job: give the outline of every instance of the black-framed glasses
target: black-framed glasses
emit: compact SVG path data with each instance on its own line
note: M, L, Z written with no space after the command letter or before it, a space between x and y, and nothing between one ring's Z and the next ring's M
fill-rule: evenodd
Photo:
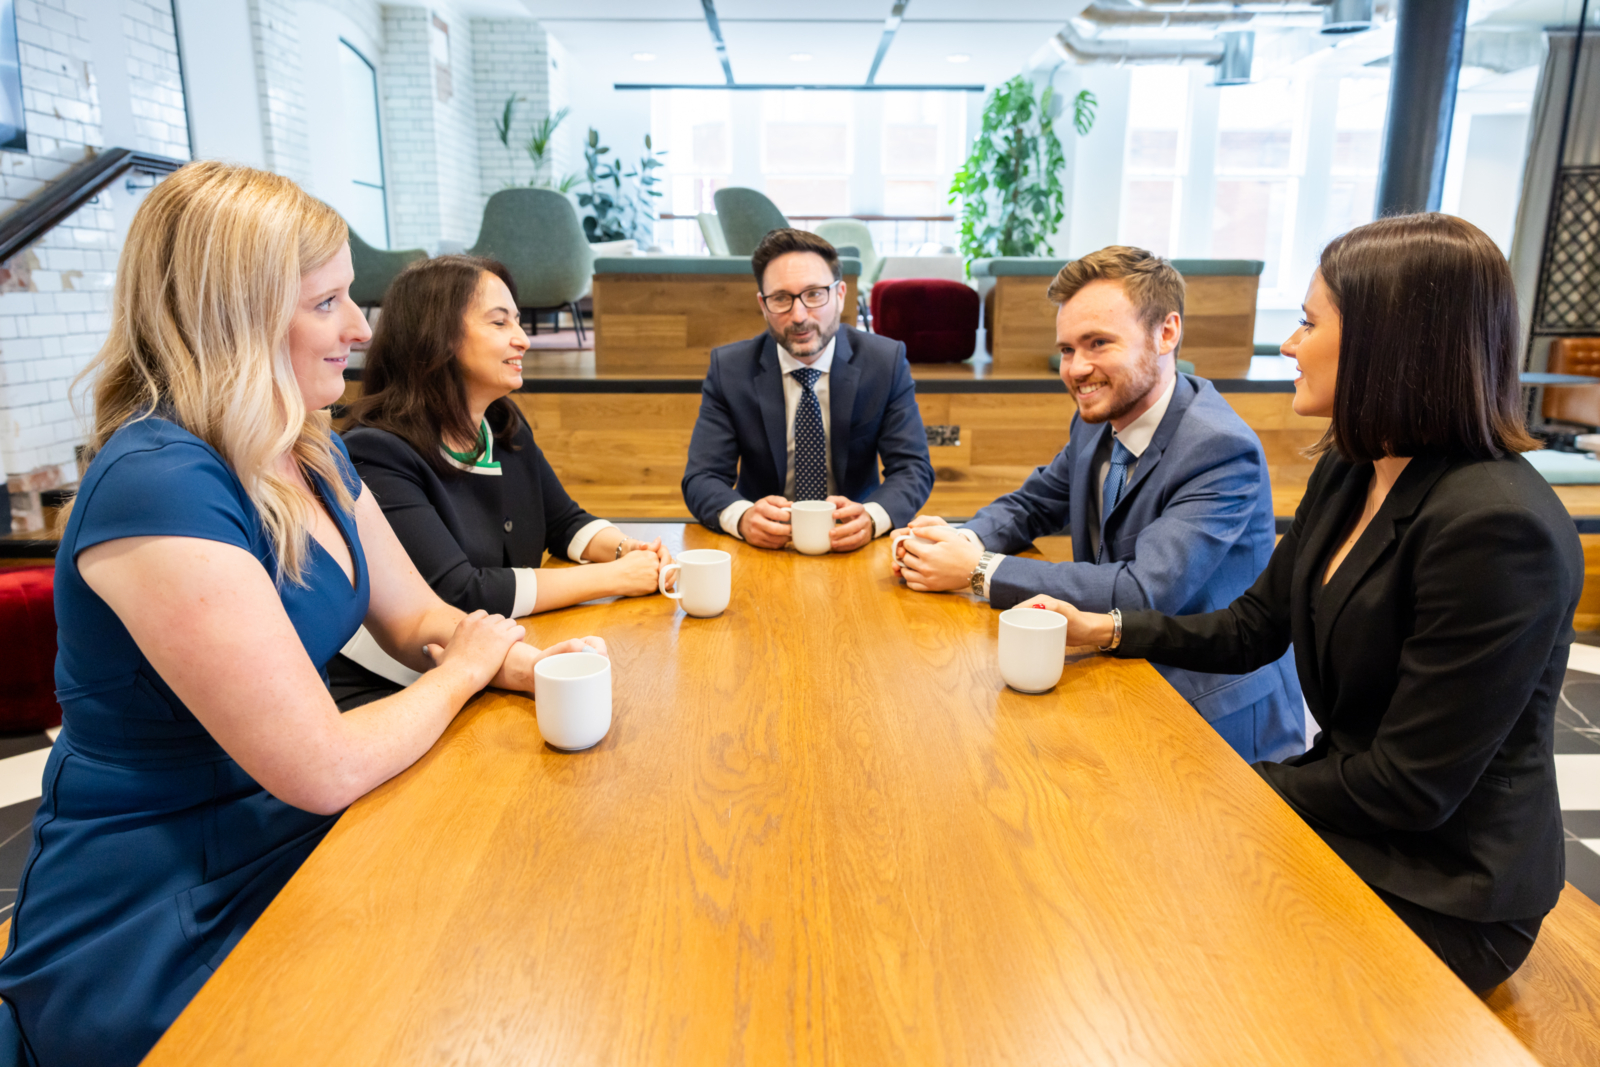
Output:
M782 291L772 294L762 294L761 299L767 310L775 314L782 314L790 312L797 298L806 308L815 309L823 307L829 300L834 289L842 283L836 282L826 286L806 289L798 296Z

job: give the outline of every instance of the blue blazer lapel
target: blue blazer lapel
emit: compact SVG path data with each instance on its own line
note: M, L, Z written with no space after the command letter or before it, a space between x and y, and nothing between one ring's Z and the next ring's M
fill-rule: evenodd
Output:
M764 337L757 372L752 380L771 452L776 481L773 494L783 494L787 475L787 431L782 378L775 341L769 334Z
M1149 445L1139 458L1132 476L1112 513L1114 515L1126 508L1144 480L1148 479L1159 463L1165 449L1171 440L1187 409L1192 404L1197 389L1181 373L1177 378L1172 398Z
M848 447L850 443L854 404L860 373L852 361L853 352L846 329L841 328L836 335L835 348L829 373L830 411L829 448L832 456L834 477L838 492L843 493L846 485L854 484L848 477Z
M1088 532L1091 512L1091 502L1097 492L1093 467L1093 460L1110 429L1109 424L1090 425L1075 414L1069 442L1073 448L1069 506L1069 527L1072 532L1074 559L1089 561L1093 559Z

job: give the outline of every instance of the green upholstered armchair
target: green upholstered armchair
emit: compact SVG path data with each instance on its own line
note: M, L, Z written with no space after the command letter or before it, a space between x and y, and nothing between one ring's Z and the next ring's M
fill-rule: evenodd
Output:
M580 344L584 339L584 328L576 302L587 292L593 275L594 256L573 205L565 195L549 189L513 188L494 193L486 204L478 240L467 254L495 259L506 266L514 279L520 309L533 311L565 308L571 311Z
M862 272L858 284L863 293L868 292L880 273L883 261L876 251L869 227L862 220L853 218L835 218L818 223L813 231L838 248L845 246L856 246L862 265Z
M768 197L756 190L738 187L719 189L713 194L716 211L729 255L748 256L752 254L763 237L771 230L790 227L789 221Z
M729 255L727 245L716 213L703 213L697 214L697 220L709 254L718 256Z
M348 236L355 278L350 287L350 297L357 306L365 308L381 306L384 294L395 276L411 263L428 258L427 253L420 249L389 251L376 248L366 243L353 229L349 229Z

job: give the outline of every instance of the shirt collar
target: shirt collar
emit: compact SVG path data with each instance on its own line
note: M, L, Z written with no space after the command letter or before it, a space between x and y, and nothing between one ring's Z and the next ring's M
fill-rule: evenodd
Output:
M817 358L809 366L823 374L829 373L837 339L837 334L828 343ZM781 372L786 376L808 364L803 363L790 354L781 343L777 347Z
M1136 457L1140 456L1148 447L1166 412L1175 391L1176 374L1155 404L1120 432L1113 430L1113 436L1131 453Z

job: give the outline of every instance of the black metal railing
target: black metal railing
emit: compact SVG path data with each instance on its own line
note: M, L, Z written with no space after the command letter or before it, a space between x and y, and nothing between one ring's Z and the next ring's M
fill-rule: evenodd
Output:
M107 149L71 168L55 180L43 191L0 220L0 262L6 260L35 242L86 204L124 173L131 170L152 175L167 174L184 165L186 161L121 147Z

